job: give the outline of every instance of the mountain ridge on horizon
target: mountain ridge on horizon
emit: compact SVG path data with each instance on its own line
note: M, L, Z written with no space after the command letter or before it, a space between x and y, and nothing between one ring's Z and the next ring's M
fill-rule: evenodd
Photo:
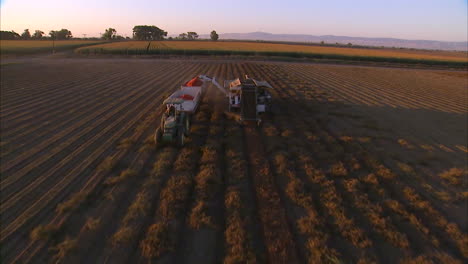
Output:
M219 39L224 40L252 40L275 41L293 42L316 43L324 42L330 44L338 43L344 45L350 43L354 45L366 46L385 47L424 49L433 50L441 50L468 51L468 42L464 41L448 41L426 40L412 40L395 38L375 37L352 37L346 36L324 35L292 34L279 34L256 31L258 32L240 33L219 33ZM210 34L201 34L199 38L210 38Z

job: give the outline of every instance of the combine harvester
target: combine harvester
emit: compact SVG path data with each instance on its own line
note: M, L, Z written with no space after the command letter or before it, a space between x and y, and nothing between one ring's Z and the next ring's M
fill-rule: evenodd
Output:
M239 78L232 80L226 80L224 83L224 88L230 92L226 95L229 99L229 112L239 112L239 122L250 121L255 121L259 125L261 121L260 116L261 113L271 112L271 95L266 89L272 89L271 85L265 81L260 81L250 78L246 74L245 80L241 81Z
M169 96L163 103L167 108L161 119L160 126L155 132L154 139L157 146L162 144L173 143L179 146L183 146L185 137L189 135L191 119L192 114L195 113L205 91L207 82L211 82L228 98L229 112L239 112L239 117L238 119L241 123L245 121L254 121L260 124L260 114L271 110L271 96L266 90L266 88L272 88L266 81L260 81L247 77L243 82L238 78L234 80L224 81L224 88L217 82L215 78L204 75L200 75L187 82L178 90Z

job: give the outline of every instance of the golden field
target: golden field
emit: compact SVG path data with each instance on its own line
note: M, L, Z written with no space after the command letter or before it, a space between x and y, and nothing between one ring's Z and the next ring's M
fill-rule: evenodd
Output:
M316 46L284 44L247 42L232 42L184 41L155 41L151 43L150 50L159 50L163 51L178 50L183 50L192 51L196 50L207 51L268 52L276 52L280 53L285 52L326 55L350 56L357 57L374 57L404 59L445 61L456 62L467 62L467 52L435 51L409 50L407 49L381 49L341 47ZM78 52L88 50L102 49L110 52L122 50L146 50L148 43L147 41L131 41L127 42L118 42L96 45L91 48L85 47L78 49Z
M20 54L25 53L32 53L50 50L52 50L53 43L55 45L56 49L61 50L70 48L74 48L93 44L102 43L102 41L88 40L60 40L56 41L48 40L0 40L0 49L1 53L16 53Z

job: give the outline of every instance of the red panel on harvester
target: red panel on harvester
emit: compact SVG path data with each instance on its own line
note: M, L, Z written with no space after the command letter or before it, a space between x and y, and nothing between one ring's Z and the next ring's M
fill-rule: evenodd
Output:
M197 77L194 78L186 83L185 84L184 86L188 86L190 87L197 86L201 86L203 85L203 81L201 80Z

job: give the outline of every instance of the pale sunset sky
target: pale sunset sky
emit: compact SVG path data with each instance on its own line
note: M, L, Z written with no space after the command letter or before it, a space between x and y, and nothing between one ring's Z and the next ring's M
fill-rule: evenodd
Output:
M258 31L273 33L321 35L334 35L360 37L384 37L449 41L468 41L467 14L468 0L311 0L247 0L228 1L218 0L120 0L85 0L75 1L63 0L59 1L47 0L1 0L1 30L13 30L21 34L26 27L31 33L38 28L47 34L50 30L69 29L75 37L98 36L107 28L114 27L119 35L132 36L132 28L136 25L155 25L167 31L170 35L190 31L194 31L200 34L207 34L213 29L220 33L244 33Z

